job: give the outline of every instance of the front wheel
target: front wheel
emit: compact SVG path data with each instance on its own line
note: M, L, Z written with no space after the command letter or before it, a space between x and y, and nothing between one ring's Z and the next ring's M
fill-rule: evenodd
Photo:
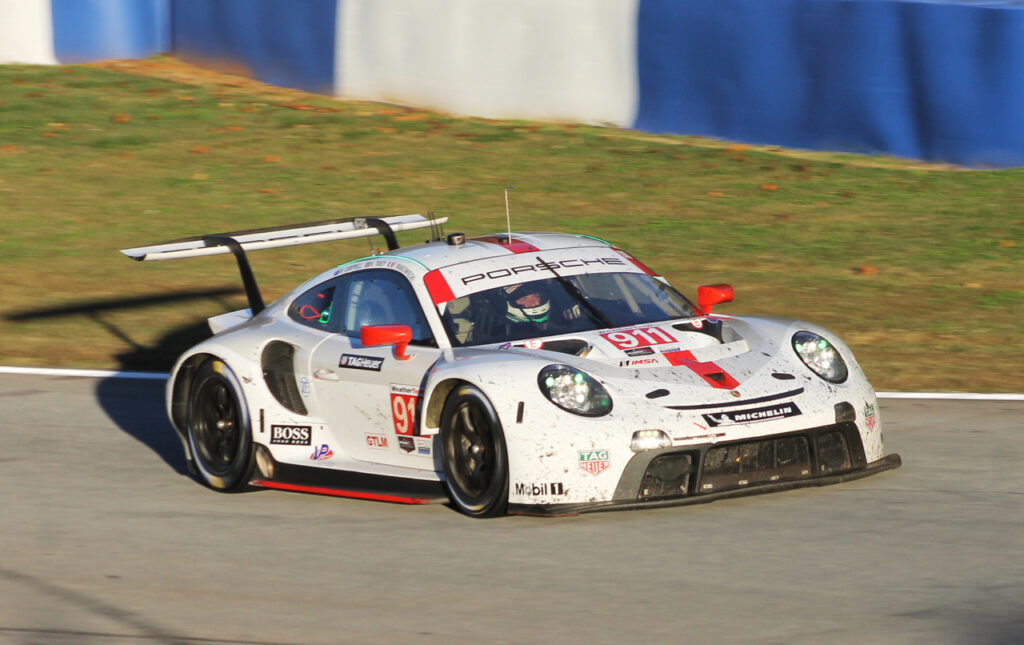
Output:
M239 381L231 369L220 359L211 359L201 365L192 383L188 400L187 435L199 477L211 488L225 492L237 491L248 484L254 467L253 448L248 411Z
M440 434L444 472L451 501L464 514L474 517L490 517L504 514L507 506L509 485L507 450L500 422L494 408L484 394L476 387L466 384L456 388L446 402L442 413Z

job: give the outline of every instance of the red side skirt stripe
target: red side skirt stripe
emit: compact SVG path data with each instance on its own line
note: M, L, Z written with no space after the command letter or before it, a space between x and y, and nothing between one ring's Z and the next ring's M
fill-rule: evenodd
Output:
M266 488L297 492L310 493L343 497L406 504L428 504L433 500L357 491L352 491L292 484L274 481L254 480L250 485Z

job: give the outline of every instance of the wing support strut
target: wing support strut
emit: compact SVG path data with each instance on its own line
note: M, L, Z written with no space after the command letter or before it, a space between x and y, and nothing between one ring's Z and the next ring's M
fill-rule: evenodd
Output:
M262 311L265 307L261 294L244 250L239 242L230 236L205 236L203 240L206 247L221 246L226 246L236 258L251 312L253 316Z

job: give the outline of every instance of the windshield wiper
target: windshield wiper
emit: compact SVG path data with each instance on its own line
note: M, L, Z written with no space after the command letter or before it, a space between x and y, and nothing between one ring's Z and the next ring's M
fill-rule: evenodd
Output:
M607 328L611 328L615 326L607 316L599 310L583 296L582 292L573 284L567 280L556 271L552 264L548 263L537 255L537 260L554 275L556 279L566 292L585 308L592 318L599 322Z

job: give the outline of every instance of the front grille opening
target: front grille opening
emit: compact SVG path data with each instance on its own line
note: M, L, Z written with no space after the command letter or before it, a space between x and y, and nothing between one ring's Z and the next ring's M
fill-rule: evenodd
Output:
M693 470L693 457L689 454L666 454L655 457L648 466L643 478L638 497L642 501L682 497L688 494L690 476Z
M812 465L809 445L806 435L779 437L709 448L706 454L699 492L709 493L786 480L800 479L812 476Z
M850 469L853 466L846 438L842 432L837 430L819 434L816 439L816 450L818 457L818 474L829 474Z

